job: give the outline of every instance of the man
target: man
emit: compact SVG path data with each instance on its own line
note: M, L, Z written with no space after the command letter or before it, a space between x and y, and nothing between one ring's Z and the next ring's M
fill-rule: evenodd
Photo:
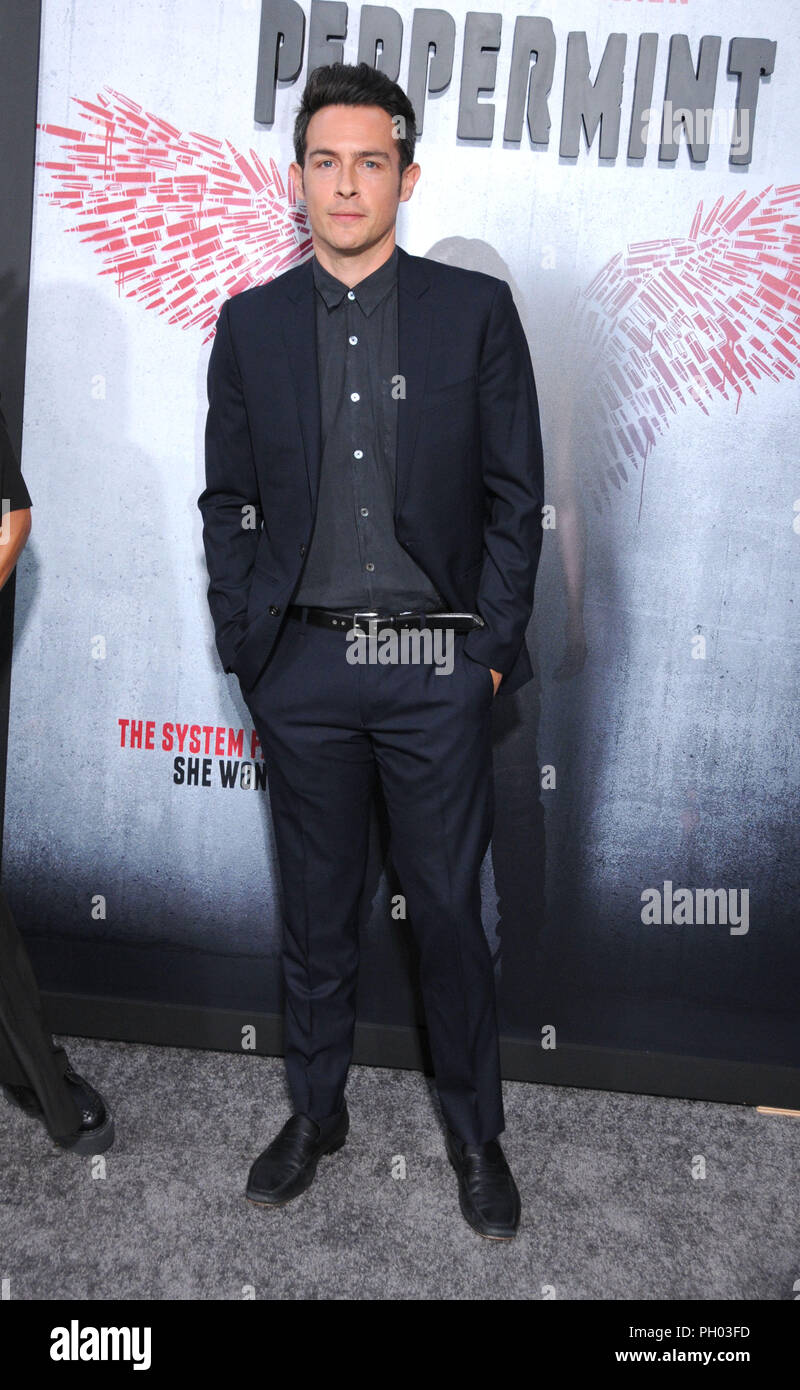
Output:
M294 1113L250 1170L247 1197L265 1205L283 1204L310 1186L319 1158L342 1147L350 1124L344 1093L352 1047L358 954L358 903L364 876L372 779L379 774L390 821L392 855L420 951L421 984L448 1154L458 1176L462 1215L484 1237L510 1239L519 1224L520 1196L497 1138L504 1128L493 970L481 919L479 872L490 838L493 807L490 707L498 689L512 691L533 676L525 642L541 542L542 462L537 401L528 347L508 285L500 279L411 256L394 242L397 206L410 198L418 178L413 107L397 85L365 63L317 68L309 78L296 119L291 177L307 209L315 254L302 265L223 304L209 363L205 489L199 498L217 647L225 669L237 675L264 749L284 904L285 1060ZM450 641L453 665L356 663L348 635L410 629Z
M31 963L3 893L0 888L0 1085L8 1101L42 1122L57 1145L76 1154L90 1155L106 1151L114 1141L113 1120L100 1094L71 1068L66 1052L56 1044L45 1028L40 996ZM31 501L9 437L4 416L0 410L0 497L2 504L0 535L0 590L14 571L31 529Z

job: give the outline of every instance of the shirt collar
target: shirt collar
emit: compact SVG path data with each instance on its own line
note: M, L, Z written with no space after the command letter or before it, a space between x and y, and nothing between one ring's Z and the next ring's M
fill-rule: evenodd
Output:
M397 279L398 248L395 243L392 253L386 261L374 271L353 287L356 302L360 305L365 314L369 315L383 299ZM312 258L313 272L316 287L330 310L337 306L348 292L349 288L325 269L314 254Z

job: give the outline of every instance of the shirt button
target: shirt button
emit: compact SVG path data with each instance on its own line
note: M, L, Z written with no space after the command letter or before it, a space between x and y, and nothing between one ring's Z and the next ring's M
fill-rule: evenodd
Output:
M351 345L355 345L358 343L358 339L356 335L351 335L348 340Z
M365 517L369 515L368 508L364 507L360 507L360 514Z
M363 451L359 449L354 451L354 458L359 459L363 458Z
M365 565L365 569L370 572L374 571L375 565L371 562L367 562Z
M352 301L355 300L355 294L353 290L350 290L347 295L348 300Z
M356 402L360 400L360 394L357 392L352 392L350 396L351 401Z

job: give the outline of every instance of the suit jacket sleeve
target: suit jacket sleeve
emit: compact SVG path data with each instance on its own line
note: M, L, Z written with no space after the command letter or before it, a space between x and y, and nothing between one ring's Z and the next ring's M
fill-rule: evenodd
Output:
M537 395L527 340L508 284L500 280L492 304L482 352L479 377L480 426L483 479L487 500L487 516L484 532L484 555L476 606L486 626L469 632L463 649L472 658L507 675L511 670L522 647L533 604L534 585L542 543L542 509L544 502L543 458Z
M208 600L214 622L217 648L226 672L232 671L237 647L247 627L247 602L262 516L248 420L239 371L231 335L229 316L229 301L224 302L219 315L207 372L208 409L205 433L205 467L206 485L197 502L203 517L203 540L209 577Z
M0 407L0 498L7 502L9 511L30 509L32 505L31 498L21 473L14 448L9 435L5 418Z

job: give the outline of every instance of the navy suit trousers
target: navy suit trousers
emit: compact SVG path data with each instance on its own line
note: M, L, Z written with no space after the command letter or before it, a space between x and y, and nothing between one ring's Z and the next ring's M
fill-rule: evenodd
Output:
M497 1137L504 1128L494 977L490 951L482 923L479 873L490 840L494 810L491 735L493 683L490 671L464 653L466 634L449 632L454 669L441 675L432 660L403 664L348 663L346 634L287 617L270 661L254 685L244 693L264 750L284 909L282 963L285 992L285 1065L294 1108L320 1120L341 1109L352 1052L358 965L358 909L366 870L371 799L375 776L379 775L389 819L392 858L405 899L407 918L419 947L420 983L440 1105L447 1124L464 1141L478 1143Z

